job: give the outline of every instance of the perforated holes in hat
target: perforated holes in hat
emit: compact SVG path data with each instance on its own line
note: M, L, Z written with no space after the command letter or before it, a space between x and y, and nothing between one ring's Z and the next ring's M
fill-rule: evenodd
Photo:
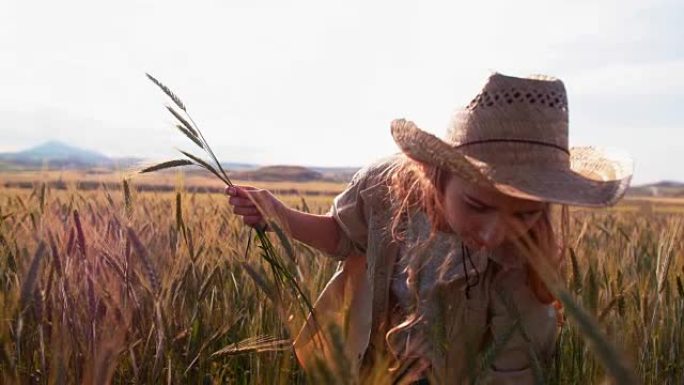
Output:
M563 95L555 91L548 92L531 90L523 91L516 88L512 88L509 90L503 90L492 93L485 91L475 97L466 107L469 110L474 110L480 108L492 107L504 103L511 105L515 102L525 102L531 104L539 104L564 111L567 109Z

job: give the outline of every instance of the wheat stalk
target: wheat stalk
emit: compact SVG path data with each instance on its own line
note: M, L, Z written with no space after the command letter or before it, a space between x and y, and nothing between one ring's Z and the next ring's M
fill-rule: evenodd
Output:
M180 122L175 127L207 154L210 160L208 161L187 151L178 150L186 158L163 162L140 170L140 174L191 165L198 166L208 171L228 186L234 186L200 129L188 113L184 104L177 95L161 82L150 74L146 74L148 78L164 92L183 113L179 112L175 107L167 104L166 109ZM304 306L304 311L312 312L313 307L311 302L298 283L295 277L287 267L285 262L276 251L264 229L256 229L257 237L262 257L267 261L273 272L277 287L285 284L289 285L291 290L296 298L300 298ZM275 229L276 234L283 245L287 255L291 261L295 262L294 249L282 230L272 218L266 218L270 228ZM251 229L246 252L250 251Z

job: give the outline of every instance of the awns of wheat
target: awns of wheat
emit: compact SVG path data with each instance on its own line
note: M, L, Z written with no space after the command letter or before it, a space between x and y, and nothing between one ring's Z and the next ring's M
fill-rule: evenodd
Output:
M178 150L185 157L167 161L147 167L138 172L146 173L184 166L198 166L208 171L226 185L234 186L200 129L188 113L185 105L175 93L149 73L145 75L170 98L173 104L165 106L177 121L176 128L205 153L209 160L203 158L186 151ZM296 298L300 298L303 314L311 313L312 307L310 300L304 292L284 260L277 251L264 229L256 229L256 237L261 255L271 268L278 291L284 286L288 286ZM274 232L284 247L290 260L294 262L293 247L278 222L278 218L267 215L263 215L267 223ZM246 253L247 256L250 245L248 241ZM251 229L248 239L251 240ZM266 210L261 210L263 214Z

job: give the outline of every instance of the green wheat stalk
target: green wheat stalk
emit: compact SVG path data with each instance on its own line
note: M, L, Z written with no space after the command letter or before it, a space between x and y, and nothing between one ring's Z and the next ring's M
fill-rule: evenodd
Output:
M147 77L165 93L172 101L174 105L166 105L167 109L177 121L176 128L188 138L197 146L203 150L210 160L207 160L185 151L179 150L184 158L167 161L147 167L138 172L143 173L148 173L178 167L193 165L198 166L210 172L222 182L230 187L234 186L200 129L188 113L185 105L175 93L150 74L146 73ZM295 296L300 298L304 303L304 311L312 312L313 308L311 302L296 280L295 276L291 273L282 257L277 253L273 244L264 229L256 229L261 255L271 267L277 285L289 285ZM283 234L282 229L266 217L266 219L270 228L275 229L276 234L290 257L293 249L291 243ZM248 242L246 254L250 247ZM251 239L251 230L248 239Z

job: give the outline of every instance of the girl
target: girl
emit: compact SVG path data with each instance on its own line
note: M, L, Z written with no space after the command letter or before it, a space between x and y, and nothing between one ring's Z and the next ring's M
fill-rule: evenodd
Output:
M396 120L391 125L392 134L402 153L360 169L344 192L337 196L328 215L314 215L290 209L266 191L244 186L227 189L233 209L249 226L264 226L266 211L278 216L293 237L343 261L317 301L313 314L293 344L298 358L305 368L315 368L320 359L342 375L349 375L371 384L389 378L396 383L424 383L455 384L479 382L495 384L533 384L543 364L553 355L560 317L559 309L549 288L561 269L561 237L557 237L552 225L550 203L599 207L613 204L623 195L631 177L631 162L590 147L568 149L568 110L564 83L549 77L517 78L494 73L487 79L481 92L465 107L456 111L443 140L421 130L410 121ZM342 356L333 350L331 340L343 338Z

